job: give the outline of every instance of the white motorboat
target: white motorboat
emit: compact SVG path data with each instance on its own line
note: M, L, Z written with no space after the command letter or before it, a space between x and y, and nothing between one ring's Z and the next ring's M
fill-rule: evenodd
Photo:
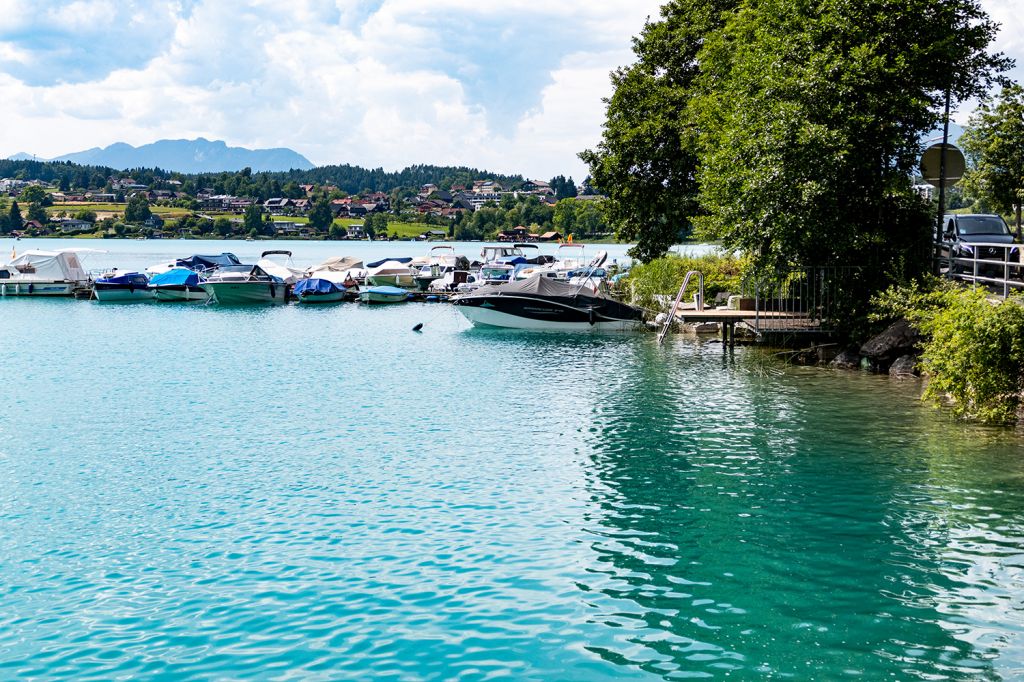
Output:
M478 326L543 331L568 331L583 332L632 330L642 327L643 310L616 300L600 292L596 293L583 286L572 285L562 280L537 276L530 279L499 285L484 286L473 292L455 297L452 301L466 318Z
M269 275L277 277L287 284L293 284L305 276L305 270L295 267L291 260L292 252L285 250L273 250L262 252L260 260L255 264ZM270 256L285 256L284 262L279 262L270 258Z
M51 251L37 250L24 251L20 256L12 253L12 259L7 264L0 266L0 296L71 296L80 290L87 291L92 285L92 280L81 264L79 254L94 253L104 253L93 249L79 248L70 248Z

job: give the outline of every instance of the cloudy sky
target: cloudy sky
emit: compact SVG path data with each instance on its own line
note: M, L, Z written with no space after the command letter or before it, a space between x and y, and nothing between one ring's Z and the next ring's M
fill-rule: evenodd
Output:
M349 163L392 170L414 163L466 165L545 179L557 174L586 175L575 153L596 143L603 118L602 97L610 93L608 72L631 61L630 40L658 10L659 0L502 0L493 3L470 0L259 0L244 3L212 0L0 0L0 158L23 151L45 158L120 141L138 145L165 138L205 137L244 147L291 147L317 164ZM982 0L982 4L1004 25L998 46L1024 64L1024 1Z

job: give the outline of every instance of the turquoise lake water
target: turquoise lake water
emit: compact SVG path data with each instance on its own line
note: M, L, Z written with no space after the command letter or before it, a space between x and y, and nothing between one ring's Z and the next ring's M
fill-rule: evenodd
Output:
M0 354L5 400L0 416L0 679L24 678L609 680L614 679L1020 679L1024 672L1024 438L1010 431L961 425L916 400L919 386L866 375L783 367L750 348L724 355L720 344L633 334L581 336L476 330L446 304L236 307L0 299ZM175 255L232 250L219 243L75 242L110 250L101 266L137 267ZM294 244L296 261L353 253L342 245ZM372 246L398 256L410 250L393 244ZM236 254L278 246L240 243Z

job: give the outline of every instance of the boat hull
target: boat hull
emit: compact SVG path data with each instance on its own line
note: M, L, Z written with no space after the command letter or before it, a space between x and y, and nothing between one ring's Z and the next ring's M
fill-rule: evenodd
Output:
M155 300L162 302L184 302L205 301L209 299L209 294L199 286L177 285L171 285L157 287L152 289Z
M300 303L311 304L341 302L345 300L347 295L347 291L338 291L321 294L317 293L300 294L297 298Z
M643 328L639 313L636 309L614 303L588 307L576 306L558 300L505 295L497 296L456 298L453 302L464 316L476 326L539 331L601 332L609 331L625 331Z
M211 300L223 305L236 305L285 302L285 292L286 286L282 283L252 282L207 282L200 285L207 293Z
M76 288L83 288L83 284L72 282L44 281L36 282L9 282L0 283L0 296L74 296Z
M401 303L406 301L408 297L408 293L397 294L368 291L362 291L359 296L361 302L371 304L384 304Z
M416 288L417 284L414 275L380 275L378 276L369 276L365 279L368 285L377 286L394 286L409 289Z
M154 297L152 291L147 288L131 288L120 286L104 286L98 283L94 285L93 293L97 300L103 302L145 302L152 301Z

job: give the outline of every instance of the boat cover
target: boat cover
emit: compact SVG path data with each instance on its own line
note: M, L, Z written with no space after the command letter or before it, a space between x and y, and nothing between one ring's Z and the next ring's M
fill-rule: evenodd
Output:
M366 289L371 293L396 296L401 295L403 296L408 295L408 291L399 287L387 286L375 286Z
M505 265L516 265L526 263L529 261L527 259L521 256L504 256L497 258L494 262Z
M192 269L212 269L225 266L241 265L241 261L234 254L225 252L218 255L194 255L187 258L177 260L174 265L186 267Z
M300 280L294 285L293 292L296 296L334 293L347 291L346 287L328 280L319 278L309 278Z
M465 297L472 297L498 295L524 295L548 297L572 297L577 296L591 298L605 298L598 294L577 284L572 284L549 277L534 276L527 279L494 285L485 285L475 290Z
M367 274L368 277L376 276L403 275L412 275L416 272L400 260L390 259L380 263L376 266L370 265ZM406 259L407 263L412 259Z
M401 257L397 258L388 258L365 264L367 269L378 267L390 261L392 261L401 264L407 264L414 260L410 257Z
M83 281L88 280L88 275L82 267L75 250L46 251L40 250L29 250L11 260L5 267L11 271L12 279L63 281Z
M310 268L310 272L324 271L343 272L351 269L362 268L363 264L361 259L349 256L344 256L340 257L332 257L317 265Z
M149 280L142 274L135 272L131 272L109 277L96 279L96 283L107 284L114 284L135 286L140 287L144 287L149 284Z
M154 287L161 286L198 286L199 282L199 277L197 273L189 269L180 267L171 269L163 273L157 274L150 279L150 286Z

